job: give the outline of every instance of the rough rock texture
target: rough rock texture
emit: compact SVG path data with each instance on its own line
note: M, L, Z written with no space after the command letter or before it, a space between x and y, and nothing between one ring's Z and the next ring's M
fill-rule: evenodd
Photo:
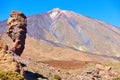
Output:
M22 53L24 49L25 41L27 30L26 28L27 22L26 16L21 12L17 11L12 11L10 15L10 17L7 22L8 28L7 33L9 37L13 40L13 44L9 50L17 54L17 55L21 55L21 53Z
M6 53L7 49L7 46L4 42L0 40L0 70L7 71L11 71L21 73L19 74L23 75L23 70L21 65L15 58L14 60L14 55L7 52Z
M103 78L109 80L114 80L118 75L118 73L114 72L111 67L106 67L108 66L104 67L103 65L97 64L96 63L96 68L91 71L90 71L83 73L82 80L101 80Z

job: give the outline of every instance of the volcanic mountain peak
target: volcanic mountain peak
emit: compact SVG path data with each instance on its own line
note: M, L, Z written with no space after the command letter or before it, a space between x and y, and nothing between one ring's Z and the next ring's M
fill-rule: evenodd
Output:
M49 14L52 20L53 20L60 15L64 14L62 15L64 15L66 11L64 10L62 10L58 8L55 8L50 11L48 11Z

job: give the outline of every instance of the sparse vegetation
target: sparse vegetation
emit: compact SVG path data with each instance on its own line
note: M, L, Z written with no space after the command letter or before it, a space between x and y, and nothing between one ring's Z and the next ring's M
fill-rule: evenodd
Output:
M24 80L24 77L19 74L16 72L8 71L4 71L0 70L0 80Z
M49 76L52 76L52 73L49 73Z
M62 79L59 75L55 74L54 77L54 79L58 80L62 80Z
M67 75L70 75L70 72L66 72Z

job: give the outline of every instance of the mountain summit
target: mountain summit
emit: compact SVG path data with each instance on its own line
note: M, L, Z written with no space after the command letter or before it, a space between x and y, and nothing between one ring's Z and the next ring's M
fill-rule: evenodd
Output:
M84 52L94 54L111 56L115 56L120 57L120 36L120 30L118 29L114 26L98 20L78 14L74 12L65 10L61 10L57 8L54 9L47 12L35 15L32 15L27 17L28 21L28 27L27 25L28 31L28 36L29 34L32 38L33 37L38 40L42 40L46 41L46 42L54 45L55 46L63 47L67 47ZM0 22L0 33L4 33L6 28L5 21L1 21L3 22Z

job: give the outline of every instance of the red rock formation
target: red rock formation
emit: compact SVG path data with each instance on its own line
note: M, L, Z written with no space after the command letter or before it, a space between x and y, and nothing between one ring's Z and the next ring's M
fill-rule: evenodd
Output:
M7 22L8 28L7 33L9 37L13 40L13 44L9 50L17 54L17 55L21 55L21 53L22 53L24 49L25 41L27 30L26 28L27 22L26 16L21 12L17 11L12 11L12 14L11 12L10 17Z

